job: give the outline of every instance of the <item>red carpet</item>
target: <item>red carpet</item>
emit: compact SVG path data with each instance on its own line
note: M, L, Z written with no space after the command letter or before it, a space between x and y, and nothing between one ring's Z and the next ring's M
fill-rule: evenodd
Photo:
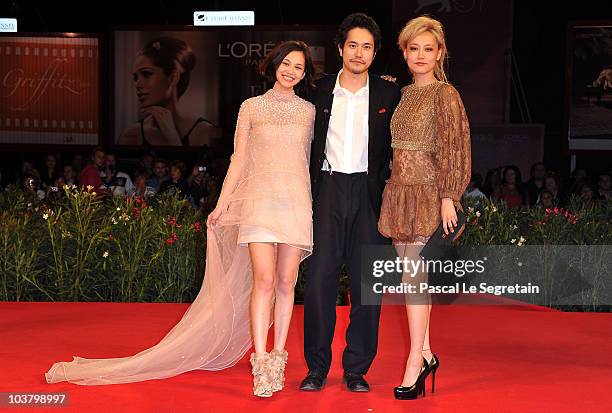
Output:
M288 342L289 358L286 389L269 399L258 399L251 395L251 383L247 356L234 368L219 372L190 372L170 379L120 385L86 387L64 383L49 385L44 381L44 373L54 361L71 360L73 355L85 357L114 357L133 354L157 342L180 317L187 305L162 304L72 303L0 303L0 392L52 391L69 393L70 407L58 410L43 408L11 408L12 411L113 412L352 412L436 412L440 411L499 412L543 412L605 411L612 407L612 314L564 313L531 306L513 307L491 306L438 306L433 309L432 344L441 361L434 396L428 392L427 397L414 401L395 401L391 389L401 381L407 350L407 326L403 307L383 306L379 353L367 377L373 389L369 394L350 394L341 384L340 359L348 308L338 307L338 329L334 346L334 361L326 389L318 393L306 393L296 390L306 370L302 355L303 329L303 308L297 305Z

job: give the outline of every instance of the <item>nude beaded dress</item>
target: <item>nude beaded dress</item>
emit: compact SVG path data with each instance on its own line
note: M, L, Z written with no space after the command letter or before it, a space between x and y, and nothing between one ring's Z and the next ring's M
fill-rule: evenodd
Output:
M303 250L302 260L312 253L312 207L308 166L315 111L314 106L294 94L284 94L271 89L263 95L248 99L240 106L235 137L235 149L225 182L236 182L232 187L224 185L218 202L223 211L215 229L207 232L206 270L203 285L198 295L179 322L159 343L134 355L107 359L93 359L74 357L73 361L55 363L45 375L47 383L66 381L82 385L98 385L124 383L171 377L192 370L219 370L235 365L251 347L249 312L249 302L252 285L252 275L247 245L250 242L270 242L290 244Z

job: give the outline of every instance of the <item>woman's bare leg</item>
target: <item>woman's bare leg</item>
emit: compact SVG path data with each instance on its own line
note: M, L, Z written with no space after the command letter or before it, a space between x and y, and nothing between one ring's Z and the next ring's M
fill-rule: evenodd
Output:
M275 285L276 299L274 313L274 335L275 337L274 348L278 350L284 350L293 309L294 303L294 289L298 273L299 265L303 250L286 244L279 244L276 267L276 287Z
M267 348L266 345L268 332L270 325L270 320L274 290L276 266L276 253L274 244L268 243L249 243L249 250L252 267L253 277L253 286L250 303L250 310L251 326L256 355L266 353Z
M407 296L407 300L406 309L409 326L410 340L410 350L401 386L411 386L415 383L423 365L423 351L428 329L430 308L428 302L424 301L424 296ZM397 244L395 246L398 254L401 258L406 257L410 260L419 260L418 253L423 245L407 245ZM425 272L418 272L409 282L416 285L427 277ZM407 278L410 274L404 274Z
M423 347L423 356L428 362L429 363L433 357L433 354L431 350L430 339L430 328L431 312L432 308L431 299L430 301L429 299L430 303L428 306L428 320Z

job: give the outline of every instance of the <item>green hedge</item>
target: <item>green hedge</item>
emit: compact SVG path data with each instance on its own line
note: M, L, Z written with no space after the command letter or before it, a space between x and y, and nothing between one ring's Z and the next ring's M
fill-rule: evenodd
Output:
M0 198L0 269L1 273L0 300L11 301L112 301L185 302L193 299L201 284L205 253L205 230L200 213L189 207L188 203L176 197L163 196L149 201L141 198L101 198L93 192L82 191L75 187L66 187L52 201L39 204L31 194L9 188Z
M191 302L198 291L202 281L206 245L204 216L177 197L163 196L150 200L139 198L101 198L93 192L65 186L54 199L39 203L33 194L10 188L0 195L0 301L98 301ZM565 209L543 210L536 208L508 209L502 204L483 199L479 203L465 202L468 223L459 243L463 245L551 245L612 245L612 202L583 203L573 198ZM347 276L343 270L338 305L347 303ZM302 301L304 277L300 277L296 290L296 302Z

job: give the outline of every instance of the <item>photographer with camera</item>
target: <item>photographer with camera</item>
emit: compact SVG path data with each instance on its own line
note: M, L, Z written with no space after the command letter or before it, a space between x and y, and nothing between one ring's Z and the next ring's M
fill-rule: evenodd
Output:
M40 178L34 175L30 174L24 177L22 182L24 191L34 194L33 199L37 202L42 201L45 197L45 192L40 187Z
M204 199L208 193L207 188L207 184L210 177L207 171L207 167L201 164L193 167L191 175L187 179L188 185L189 183L190 199L191 203L194 208L200 208Z
M63 189L64 185L66 185L66 182L63 176L59 176L53 181L51 185L47 186L46 191L46 199L48 203L52 204L57 202L61 200L65 193Z
M130 196L134 193L135 187L130 177L127 173L117 170L117 156L113 153L107 153L104 162L104 169L100 171L100 175L103 181L103 186L115 196Z
M156 189L148 185L147 184L148 171L142 168L135 171L134 176L135 191L132 196L137 197L150 198L156 195Z

